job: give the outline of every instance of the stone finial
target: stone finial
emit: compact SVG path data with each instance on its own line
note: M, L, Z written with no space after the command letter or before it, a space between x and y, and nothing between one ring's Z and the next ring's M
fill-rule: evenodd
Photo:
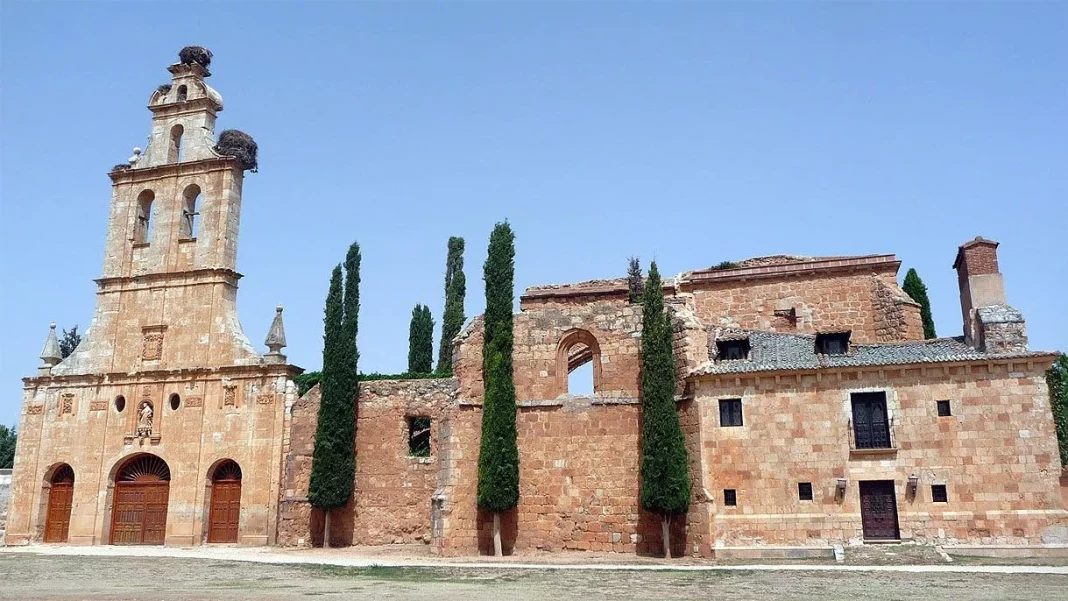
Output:
M138 161L139 161L141 157L142 151L139 147L134 147L132 151L133 155L127 160L131 166L135 166Z
M276 309L276 314L271 325L264 344L270 349L269 355L279 355L281 349L286 346L286 340L282 317L283 308L280 304Z
M51 367L59 363L62 359L61 349L58 340L56 332L56 324L51 322L49 332L40 356L44 364L43 367Z

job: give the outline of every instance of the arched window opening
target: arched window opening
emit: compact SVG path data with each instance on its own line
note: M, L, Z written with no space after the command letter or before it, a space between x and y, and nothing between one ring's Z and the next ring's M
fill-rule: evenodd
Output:
M169 398L169 405L172 411L176 411L180 407L181 401L179 393L172 393Z
M151 218L152 206L154 199L154 193L150 190L143 190L137 198L136 219L133 240L134 244L148 244L151 239Z
M199 214L197 205L201 191L200 186L193 184L186 187L183 193L182 214L179 237L181 239L194 239L197 234L197 218Z
M589 331L576 329L565 333L558 346L556 368L558 390L560 394L589 395L600 391L601 370L600 349L596 339Z
M208 535L207 539L209 543L233 543L238 542L240 523L240 510L242 473L239 465L234 460L225 460L215 468L212 477L212 486L208 525Z
M589 347L583 344L576 344L569 352L568 366L569 370L567 392L572 395L589 395L594 392L593 377L592 352Z
M177 102L183 102L187 100L187 85L180 85L177 89L176 98Z
M181 147L182 137L184 133L184 127L180 124L175 124L170 131L170 143L168 153L168 163L181 162Z
M126 406L126 401L123 395L120 395L115 398L114 404L116 411L120 413L123 412Z
M75 478L73 469L67 464L61 464L54 472L49 481L48 505L45 523L44 542L55 543L64 543L68 541L69 526Z

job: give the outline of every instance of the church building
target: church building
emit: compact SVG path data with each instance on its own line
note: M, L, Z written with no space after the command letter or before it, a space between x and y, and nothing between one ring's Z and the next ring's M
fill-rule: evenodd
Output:
M946 252L946 278L952 264L960 291L963 336L925 340L918 305L897 285L901 262L892 254L826 257L769 256L689 271L662 283L673 325L677 408L688 448L692 494L689 512L672 521L673 554L713 558L737 548L815 548L889 541L1026 546L1068 542L1068 478L1063 475L1045 375L1057 354L1029 349L1024 316L1009 304L994 241L978 237ZM307 500L320 396L318 386L299 397L292 380L302 370L287 363L281 307L261 314L266 353L253 348L236 316L236 258L244 171L256 167L248 136L213 132L223 98L206 83L209 60L186 60L170 66L172 81L151 94L152 131L148 147L111 171L112 199L95 315L79 347L62 361L54 328L49 331L37 375L25 378L6 543L321 546L324 518ZM640 365L641 305L632 303L625 278L526 288L513 324L520 480L519 506L502 517L507 552L582 550L651 554L660 552L660 519L639 507L641 432ZM355 492L347 506L332 513L330 540L333 546L418 543L443 556L488 552L491 518L475 504L482 404L482 317L477 316L452 341L454 378L361 382L357 404ZM569 375L586 365L592 374L592 392L569 390Z

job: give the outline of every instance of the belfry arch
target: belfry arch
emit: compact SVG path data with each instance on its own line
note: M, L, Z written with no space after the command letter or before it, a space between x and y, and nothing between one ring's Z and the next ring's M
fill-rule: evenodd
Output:
M563 334L558 345L556 359L556 386L558 395L569 393L569 376L572 372L588 363L592 363L593 379L593 394L599 393L601 389L601 353L600 346L595 336L587 330L581 329L572 329Z

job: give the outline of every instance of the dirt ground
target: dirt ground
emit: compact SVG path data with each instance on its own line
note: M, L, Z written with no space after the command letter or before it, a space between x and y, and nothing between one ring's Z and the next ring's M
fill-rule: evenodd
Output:
M0 555L0 599L181 601L252 600L282 601L320 599L508 601L514 599L551 599L555 601L586 601L632 599L685 600L729 599L733 601L756 599L845 599L856 600L919 599L1026 600L1063 598L1068 588L1067 575L776 571L655 572L434 568L349 568L214 561L201 559L55 556L20 554Z

